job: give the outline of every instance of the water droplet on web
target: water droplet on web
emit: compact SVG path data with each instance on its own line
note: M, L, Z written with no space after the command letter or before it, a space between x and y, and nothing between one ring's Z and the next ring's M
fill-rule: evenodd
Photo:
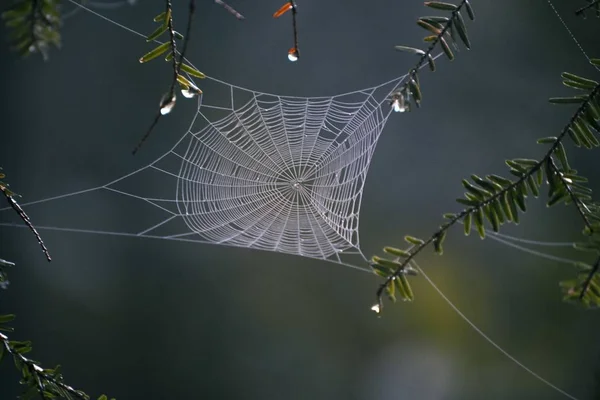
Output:
M379 304L376 304L371 307L371 310L378 314L380 314L381 311L380 306Z

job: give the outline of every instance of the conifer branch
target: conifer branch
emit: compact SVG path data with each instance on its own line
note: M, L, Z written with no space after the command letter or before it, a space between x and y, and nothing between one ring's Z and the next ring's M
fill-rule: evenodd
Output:
M416 74L432 55L433 52L437 45L444 39L444 35L451 30L453 24L455 20L460 13L461 9L468 3L468 0L462 0L451 13L450 17L443 27L431 42L430 46L425 51L421 56L416 64L409 72L409 73L412 78ZM429 2L430 6L433 2Z
M187 21L186 32L183 39L182 51L180 52L178 57L173 56L173 70L174 74L169 91L169 96L174 99L175 95L175 89L181 70L183 61L184 61L190 37L194 14L195 14L195 0L190 0L188 7L188 19ZM172 11L170 14L168 25L169 31L169 36L171 44L171 50L175 56L177 53L177 49L175 39L175 31L173 25ZM168 10L172 10L171 0L166 0Z
M560 171L551 157L548 157L548 161L552 170L555 174L560 180L576 208L578 213L582 219L585 225L589 230L593 230L592 224L586 214L586 210L588 213L587 207L573 191L570 184Z
M167 20L169 37L171 52L176 55L177 53L177 46L175 38L175 31L173 26L172 5L171 0L166 0L166 11L168 16ZM177 56L173 56L172 59L173 76L169 91L169 98L174 98L175 94L175 86L179 69L177 60ZM187 38L185 40L187 43Z
M31 398L37 392L43 400L58 398L85 400L90 400L90 396L80 390L75 389L64 382L59 366L53 369L43 369L38 362L31 360L23 355L32 350L31 342L27 341L15 341L9 340L8 336L0 332L0 361L4 352L11 355L16 367L22 375L21 384L28 386L21 398ZM2 315L0 318L0 324L14 319L14 315ZM102 395L97 400L108 400L107 395ZM6 327L2 330L8 330Z
M592 282L594 278L598 273L600 269L600 255L596 260L593 266L589 272L583 283L581 291L579 294L579 299L580 301L584 300L585 295L587 294L591 287Z
M2 342L3 351L5 351L13 357L15 364L22 374L25 382L37 391L43 399L50 398L46 396L54 394L48 391L48 386L54 386L60 390L64 391L80 400L89 400L89 396L82 392L62 382L62 378L59 373L57 378L54 369L50 373L40 367L37 363L23 355L31 350L31 342L22 342L12 341L5 335L0 332L0 339Z
M594 214L582 199L582 195L574 191L576 172L568 167L564 150L563 141L568 134L578 143L585 140L589 148L600 145L589 129L587 124L597 129L596 101L600 96L600 84L595 82L566 73L565 85L569 86L579 82L589 90L589 95L570 98L554 98L549 100L555 103L580 103L578 108L564 127L558 137L541 139L538 143L551 143L550 148L539 161L523 159L508 160L507 163L518 179L513 181L497 176L490 176L485 180L473 175L473 180L479 187L463 179L463 185L467 191L466 198L457 200L469 207L456 214L446 214L447 221L425 241L408 235L405 240L412 245L410 249L404 250L391 247L384 248L385 252L397 257L391 261L374 256L372 266L377 274L385 278L376 292L377 302L373 309L380 313L383 306L383 295L385 290L391 299L395 301L394 288L399 289L404 300L412 300L412 293L405 276L409 271L411 261L427 247L433 244L437 253L442 254L442 244L448 230L458 222L464 221L466 234L470 232L471 220L474 219L481 238L485 238L484 215L492 225L494 231L498 231L503 218L518 222L518 208L525 212L525 198L527 194L527 187L537 198L544 171L550 188L548 206L552 205L568 197L578 211L590 236L595 233L595 224L590 219ZM599 258L582 285L581 299L585 295L592 285L600 264ZM563 165L563 171L555 164L553 156L557 156ZM397 283L403 279L402 285ZM558 188L557 183L563 188Z
M420 56L415 66L409 70L407 83L392 93L390 102L395 112L411 111L411 101L420 108L422 97L418 75L419 70L427 63L433 72L436 68L434 58L432 54L438 43L447 57L451 62L455 57L448 43L449 40L454 47L458 49L457 38L458 36L466 49L470 49L471 45L461 11L465 8L470 19L475 20L474 12L468 0L462 0L458 5L434 1L425 2L426 6L438 10L451 11L450 17L420 17L416 24L434 34L423 39L431 44L426 50L404 46L395 46L396 50L413 53Z
M202 92L185 78L180 75L182 68L187 72L197 77L201 78L205 75L188 66L183 66L191 32L192 25L195 12L195 0L190 0L188 7L188 18L187 22L186 33L183 37L183 43L181 53L177 49L176 37L182 36L175 31L174 26L172 12L172 4L171 0L165 0L165 12L154 19L158 22L164 20L162 27L159 27L153 34L149 35L148 40L154 40L161 34L167 31L169 39L168 45L162 44L152 51L140 58L140 62L146 62L157 57L169 50L166 60L172 62L173 76L168 92L163 97L159 105L159 108L151 125L137 145L131 153L135 155L148 138L162 117L170 112L175 105L176 101L175 89L177 84L181 86L183 90L192 91L194 95Z
M6 354L11 355L15 366L21 376L20 383L26 387L19 399L31 399L37 394L44 400L60 398L71 400L75 398L79 400L90 400L90 396L80 390L75 389L65 383L59 365L51 369L42 368L39 362L31 359L24 355L32 351L32 343L29 341L20 341L10 340L8 336L1 332L14 332L13 328L6 325L15 319L15 315L11 314L0 315L0 362L4 359ZM0 259L0 282L5 283L7 282L6 274L2 267L15 265L13 263ZM97 400L108 400L107 395L101 395Z

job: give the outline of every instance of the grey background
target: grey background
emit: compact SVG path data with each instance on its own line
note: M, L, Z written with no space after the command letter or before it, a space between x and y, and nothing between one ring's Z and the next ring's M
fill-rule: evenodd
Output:
M120 399L476 399L544 399L563 398L510 362L471 330L421 278L415 279L416 302L387 307L384 318L377 319L370 310L378 280L374 277L332 264L286 255L205 245L50 231L41 231L55 261L46 263L29 231L0 226L2 256L19 264L10 271L11 286L1 293L0 313L17 312L15 339L33 339L34 357L47 365L62 363L67 382L94 395L105 392ZM453 199L462 195L460 180L470 174L505 173L504 158L540 156L544 150L534 140L557 133L570 117L570 107L551 107L546 98L571 93L559 83L564 70L597 77L545 0L500 2L473 1L478 20L468 25L474 50L460 52L454 62L440 61L437 72L421 74L425 107L411 114L392 116L380 140L365 189L361 218L361 245L368 256L387 244L401 245L403 234L427 236L439 225L442 213L459 209ZM136 59L150 48L144 40L82 11L64 23L62 48L45 63L37 57L19 60L4 41L0 44L2 80L0 160L13 188L26 202L101 185L151 162L182 137L195 113L196 103L181 101L135 158L129 152L146 129L171 76L166 63L139 64ZM291 42L290 19L273 20L270 16L281 4L280 0L253 3L230 0L248 19L240 23L211 1L199 1L189 57L204 72L228 82L266 92L303 96L329 95L375 85L407 71L416 60L393 50L393 45L419 45L425 32L414 23L419 16L434 14L418 1L306 1L299 4L299 30L302 59L293 65L285 57ZM573 276L573 268L520 253L490 241L463 237L458 229L450 235L443 258L425 253L419 260L442 289L482 330L540 375L584 400L600 397L596 379L600 364L598 315L561 302L557 281ZM94 193L27 208L35 224L96 229L131 229L141 209L123 197ZM541 240L578 240L581 224L572 208L545 209L543 201L534 202L520 226L507 226L504 232ZM556 6L590 55L599 56L599 21L574 18L573 10L585 2L556 1ZM129 27L146 34L154 29L152 17L164 9L161 1L147 2L103 13ZM594 153L574 148L570 156L582 173L599 182ZM14 398L19 390L11 363L0 364L0 398ZM183 31L187 2L177 1L175 19ZM2 212L2 222L17 221L11 213ZM564 250L554 254L583 257Z

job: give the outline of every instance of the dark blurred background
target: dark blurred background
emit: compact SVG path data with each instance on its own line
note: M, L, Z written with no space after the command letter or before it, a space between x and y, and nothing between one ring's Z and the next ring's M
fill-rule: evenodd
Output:
M483 340L443 302L421 277L414 279L415 303L389 306L380 320L370 310L378 283L376 277L329 263L280 254L216 246L54 231L41 231L55 261L48 265L29 231L0 226L1 257L16 262L9 289L0 293L0 313L16 312L14 339L33 339L34 357L46 366L61 363L68 383L93 395L105 392L120 399L431 399L559 399L563 397L532 377ZM460 52L454 62L439 61L437 73L422 73L423 108L412 113L392 115L382 135L365 189L361 217L361 237L364 254L371 255L385 245L401 245L403 235L429 236L440 223L442 213L460 209L453 199L462 195L460 179L471 174L505 173L504 158L541 156L545 148L535 144L536 138L558 134L573 110L549 105L546 98L571 93L560 84L561 71L598 77L545 0L499 2L472 2L478 18L468 26L474 50ZM103 185L151 162L171 147L187 131L197 103L180 101L136 157L129 154L149 124L171 77L168 64L157 61L141 66L136 59L150 49L144 40L83 11L64 22L62 50L52 51L48 63L37 57L19 60L2 40L0 62L2 86L0 161L13 188L25 202ZM290 18L271 19L282 0L253 2L229 0L247 19L241 23L211 1L198 1L189 57L200 70L222 80L261 91L300 96L331 95L378 84L406 72L416 61L410 55L394 52L393 45L420 46L424 31L414 23L419 16L435 14L420 1L300 1L298 19L302 59L292 65L285 56L291 44ZM581 399L600 399L599 315L562 302L557 282L574 276L574 268L518 252L486 239L464 238L459 228L449 236L443 258L424 253L419 262L459 308L506 350L542 376ZM132 229L130 199L96 192L26 208L35 224L62 227ZM541 240L578 240L582 225L573 208L546 209L542 200L535 202L519 226L506 226L505 233ZM555 5L590 56L600 57L600 21L575 18L574 10L586 2L555 0ZM154 30L153 17L165 8L162 1L147 1L102 13L143 34ZM571 149L572 163L598 187L597 153ZM0 399L12 399L19 393L18 376L9 361L0 365ZM175 1L175 20L183 31L187 1ZM1 222L17 222L11 212L2 212ZM553 254L586 258L564 249Z

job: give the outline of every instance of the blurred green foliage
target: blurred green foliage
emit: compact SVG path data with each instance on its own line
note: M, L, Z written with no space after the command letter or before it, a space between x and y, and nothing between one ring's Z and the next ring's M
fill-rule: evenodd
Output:
M60 0L13 0L12 4L2 14L2 18L8 31L8 38L14 51L18 52L21 56L25 56L36 53L41 54L44 59L48 59L50 49L52 46L59 48L61 44L61 36L60 32L61 18L59 11Z

